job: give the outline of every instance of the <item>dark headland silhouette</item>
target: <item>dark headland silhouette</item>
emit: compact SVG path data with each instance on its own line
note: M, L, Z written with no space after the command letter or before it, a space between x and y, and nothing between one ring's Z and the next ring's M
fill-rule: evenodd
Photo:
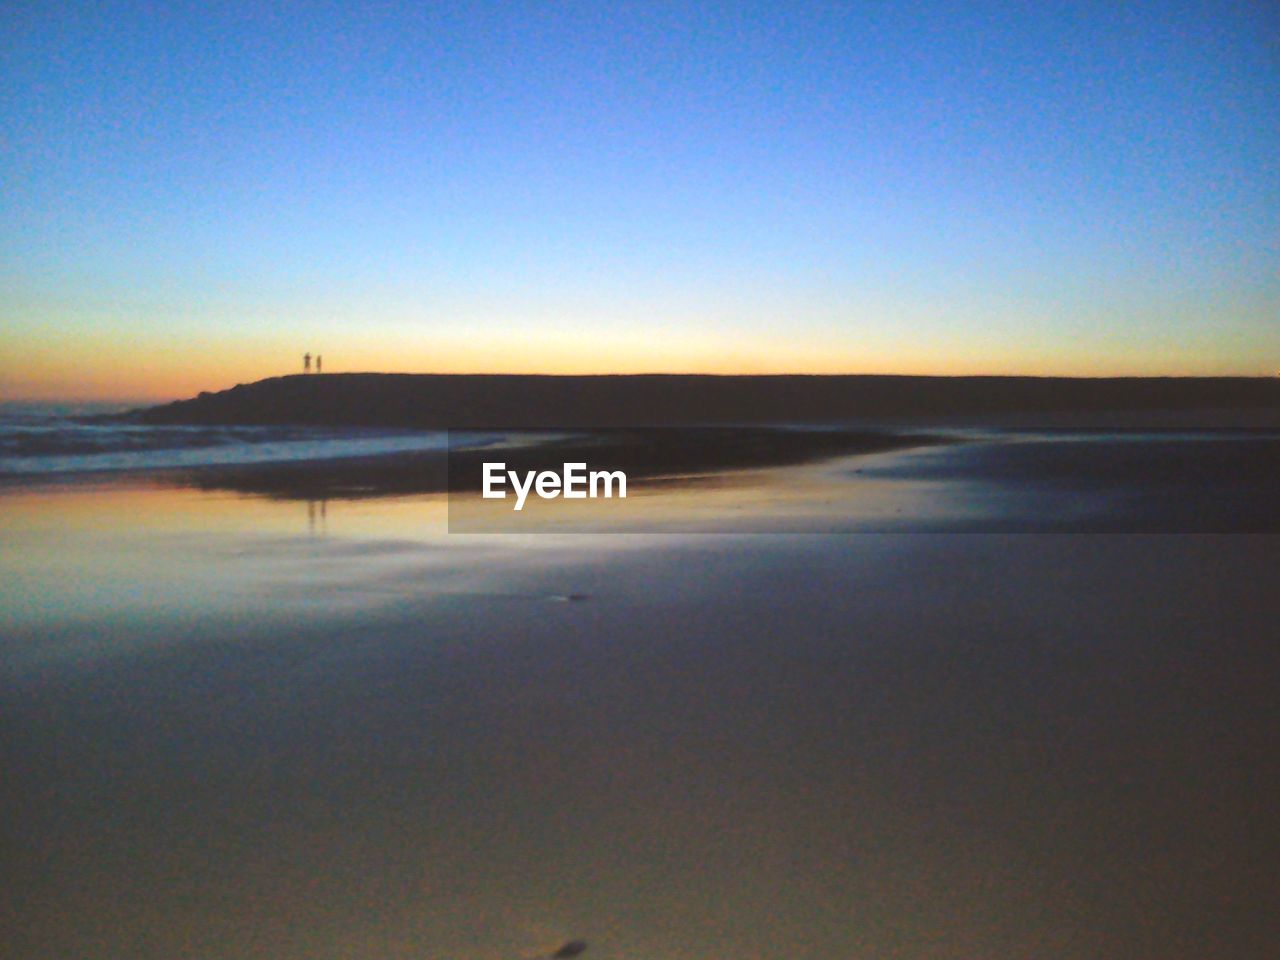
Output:
M128 417L152 424L294 424L428 428L495 428L512 429L709 424L825 423L898 419L936 421L963 418L1031 418L1141 412L1188 413L1216 410L1241 411L1269 419L1280 415L1280 378L1128 378L944 377L867 375L533 375L352 373L276 377L133 412Z

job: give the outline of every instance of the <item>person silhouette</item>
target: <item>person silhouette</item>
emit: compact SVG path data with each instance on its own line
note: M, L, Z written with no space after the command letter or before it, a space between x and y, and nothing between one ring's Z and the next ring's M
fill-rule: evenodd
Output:
M321 355L317 354L315 360L315 370L317 374L322 373L322 359Z
M309 373L311 368L311 354L308 352L304 354L304 373Z

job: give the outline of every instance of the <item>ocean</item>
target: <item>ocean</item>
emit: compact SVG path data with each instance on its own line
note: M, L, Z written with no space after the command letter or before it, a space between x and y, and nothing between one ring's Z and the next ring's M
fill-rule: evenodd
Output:
M446 447L446 432L363 428L336 428L300 426L148 425L113 418L129 408L116 404L67 403L0 403L0 476L55 474L309 460L439 449Z

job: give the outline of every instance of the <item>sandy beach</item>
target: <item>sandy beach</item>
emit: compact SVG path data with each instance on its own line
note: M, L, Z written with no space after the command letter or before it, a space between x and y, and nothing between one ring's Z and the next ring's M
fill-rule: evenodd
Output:
M597 958L948 957L1256 957L1280 934L1269 907L1280 837L1267 805L1280 783L1277 652L1270 640L1280 579L1280 541L1274 536L623 534L464 537L447 532L447 504L440 493L329 500L286 499L119 474L109 480L4 489L0 599L5 727L5 957L533 958L580 939Z

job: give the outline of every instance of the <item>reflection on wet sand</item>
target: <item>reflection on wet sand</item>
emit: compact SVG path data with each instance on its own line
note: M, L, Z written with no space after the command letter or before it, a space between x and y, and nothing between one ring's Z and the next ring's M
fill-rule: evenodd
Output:
M594 469L623 470L633 482L659 484L730 475L734 472L808 463L841 456L882 452L945 442L939 437L919 432L767 427L683 427L679 428L537 432L508 432L476 444L474 433L462 432L448 450L320 460L211 466L169 473L169 481L207 490L222 490L287 499L354 498L479 490L483 462L498 459L522 473L532 470L559 469L565 462L589 461Z
M327 534L327 511L328 501L326 497L319 500L307 499L308 529L312 536Z
M788 532L953 532L1280 533L1280 498L1272 481L1280 467L1280 436L1268 430L1165 432L961 430L935 434L750 429L621 431L456 453L447 466L442 453L397 455L363 459L212 468L167 474L166 482L206 491L308 501L318 513L326 502L449 493L448 529L453 533ZM482 461L491 457L523 475L536 468L557 472L567 462L589 462L591 469L624 469L628 476L626 499L546 500L530 495L517 513L509 500L483 498L479 491ZM702 439L695 453L684 452L693 433Z
M1277 650L1270 639L1280 575L1280 538L1264 536L450 536L444 496L290 500L125 482L4 493L0 519L0 700L4 705L5 907L0 946L4 957L419 958L498 960L551 955L580 940L591 958L1102 956L1263 956L1279 934L1271 907L1280 837L1266 804L1280 786ZM655 492L694 511L744 490L704 486ZM782 503L777 483L761 485L759 516ZM807 468L818 486L835 463Z

